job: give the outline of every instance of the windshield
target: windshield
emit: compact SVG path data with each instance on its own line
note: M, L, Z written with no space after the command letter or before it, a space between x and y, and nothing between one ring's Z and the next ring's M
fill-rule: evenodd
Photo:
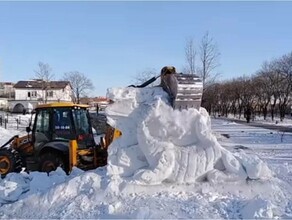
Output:
M76 130L77 135L84 134L92 133L90 131L89 119L88 116L87 111L86 109L73 109L73 118L76 129Z
M71 110L67 108L55 108L53 114L53 139L74 139L74 132L72 124L71 114Z

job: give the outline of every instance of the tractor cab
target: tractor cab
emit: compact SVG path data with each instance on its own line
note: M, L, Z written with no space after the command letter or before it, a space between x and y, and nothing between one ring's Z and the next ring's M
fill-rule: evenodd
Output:
M34 124L32 130L32 141L36 150L40 147L45 143L55 141L62 141L77 140L79 148L87 148L91 147L95 145L87 105L81 105L70 103L53 103L40 105L35 109L35 117Z
M59 165L68 173L73 166L79 166L79 167L87 170L93 167L104 165L107 159L105 155L106 150L102 150L100 146L95 143L92 130L88 108L90 106L63 102L65 103L54 103L38 105L35 110L35 114L33 126L26 129L31 135L30 145L32 150L30 155L26 154L26 166L30 170L36 170L48 172L56 169ZM103 163L97 164L96 160L97 154L97 150L99 155L98 156L103 158ZM70 151L70 144L73 140L76 143L74 152ZM75 164L71 164L69 158L75 157Z

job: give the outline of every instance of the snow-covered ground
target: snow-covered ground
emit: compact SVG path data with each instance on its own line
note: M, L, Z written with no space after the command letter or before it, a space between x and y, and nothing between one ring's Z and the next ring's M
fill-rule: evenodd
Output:
M264 160L275 173L278 177L286 181L292 186L292 133L285 133L273 130L263 129L259 128L227 121L223 119L212 119L212 129L221 145L231 151L235 151L242 150L250 154L255 154L260 156L260 158Z
M167 105L166 94L158 89L139 89L130 88L109 90L109 95L116 103L107 109L110 123L122 130L123 136L111 145L109 151L109 166L95 170L84 172L77 168L67 177L60 168L48 175L37 172L15 174L11 173L4 179L0 181L0 218L6 218L122 218L173 218L202 218L213 219L234 218L238 219L263 218L292 218L292 136L289 132L284 134L274 131L251 127L218 119L210 119L203 109L199 112L195 110L178 112L173 110ZM8 134L6 130L0 129L0 141L4 142Z
M275 118L274 119L273 121L270 115L266 118L265 120L263 116L256 116L250 120L252 121L250 122L255 122L261 124L274 125L288 127L292 128L292 116L288 115L287 114L283 121L282 122L278 116L273 117ZM240 120L238 114L237 116L232 115L234 114L229 114L228 117L230 119L234 119L243 121L245 122L246 120L242 114ZM224 116L223 117L224 119Z

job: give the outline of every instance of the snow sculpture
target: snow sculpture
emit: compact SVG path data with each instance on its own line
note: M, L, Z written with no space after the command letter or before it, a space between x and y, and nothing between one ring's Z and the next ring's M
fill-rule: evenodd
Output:
M109 149L109 163L107 170L109 175L119 175L128 177L132 177L135 182L141 184L159 184L164 181L168 182L189 183L206 179L212 182L244 180L248 177L254 179L271 175L265 164L257 158L247 155L243 153L236 156L222 147L212 133L210 118L206 110L202 108L199 110L193 109L178 111L171 108L167 100L167 95L160 87L139 89L133 88L117 88L108 90L108 96L115 102L106 109L106 113L109 119L109 123L118 128L122 131L123 136L112 144Z

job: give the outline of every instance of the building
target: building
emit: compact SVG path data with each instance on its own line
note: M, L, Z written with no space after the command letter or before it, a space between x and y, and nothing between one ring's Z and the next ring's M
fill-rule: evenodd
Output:
M72 87L69 81L52 81L46 82L42 80L33 80L31 81L19 81L14 85L15 95L15 99L9 101L9 110L13 112L17 112L30 111L34 108L39 104L43 103L58 102L72 102Z
M7 110L8 106L8 99L6 98L1 98L0 96L0 110Z
M85 104L86 104L90 105L91 109L92 110L96 110L96 107L98 104L100 112L101 111L104 111L105 107L106 108L110 101L108 98L104 97L99 97L89 98L85 97L80 99L80 103Z
M8 108L8 100L14 99L15 95L14 87L14 83L10 82L0 82L0 110L7 110Z
M14 83L10 82L0 82L0 98L7 98L9 99L14 98L15 94L14 87Z

